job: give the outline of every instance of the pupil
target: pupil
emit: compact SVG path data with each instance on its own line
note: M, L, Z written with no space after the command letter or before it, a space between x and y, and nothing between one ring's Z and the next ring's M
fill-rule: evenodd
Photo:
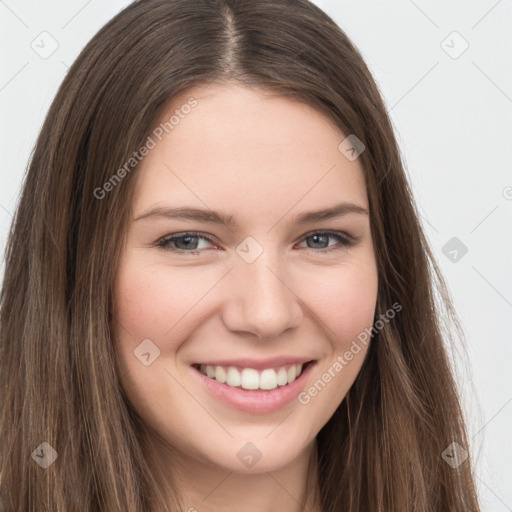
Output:
M190 240L194 239L196 237L192 236L185 236L180 238L182 239L180 240L184 241L184 244L185 248L190 248L191 245L195 245L194 244L190 244ZM194 248L196 248L195 246Z
M318 242L319 239L324 239L325 242L326 237L327 239L326 235L313 235L313 240L314 238L315 243Z

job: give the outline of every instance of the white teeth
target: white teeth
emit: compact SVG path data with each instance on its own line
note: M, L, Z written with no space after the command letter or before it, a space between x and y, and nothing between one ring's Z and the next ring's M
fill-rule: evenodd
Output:
M229 386L233 387L237 387L241 385L241 377L240 373L237 369L233 367L229 367L227 371L227 375L226 382Z
M277 375L274 369L266 369L262 371L260 377L260 381L259 388L266 390L271 390L277 388Z
M283 366L276 369L271 368L262 370L261 372L251 368L244 368L241 372L235 367L227 367L207 365L200 364L199 368L200 372L207 376L231 387L240 387L247 390L272 390L280 386L290 384L296 380L301 373L303 366L301 363L293 364L288 367Z
M292 365L288 370L287 374L288 380L289 383L294 381L296 377L296 366L294 365Z
M281 367L277 373L277 385L282 386L287 384L288 382L287 372L285 368Z
M226 381L226 372L223 367L219 366L216 366L215 369L215 380L219 381L217 382L225 383Z
M254 390L259 388L259 375L256 369L246 368L242 370L241 377L241 385L243 389L250 390Z

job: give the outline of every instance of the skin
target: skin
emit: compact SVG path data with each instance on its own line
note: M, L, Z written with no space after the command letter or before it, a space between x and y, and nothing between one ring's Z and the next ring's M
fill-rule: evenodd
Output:
M178 487L186 510L211 511L299 511L304 497L310 460L313 491L318 479L314 458L317 434L338 407L360 371L368 346L364 346L307 405L295 400L276 412L259 414L243 412L222 403L205 391L190 365L199 361L240 357L260 359L282 355L303 356L317 361L304 386L306 390L325 374L364 329L372 327L377 297L377 270L368 214L352 213L302 226L293 219L303 212L322 209L345 201L369 208L361 160L349 161L337 148L346 136L325 116L308 105L259 89L224 83L192 88L173 99L161 116L165 121L193 95L199 104L140 162L132 205L133 220L156 206L187 206L231 213L238 226L152 216L130 222L115 287L115 337L123 389L138 414L160 437L153 461L165 467L179 468ZM163 238L188 231L200 231L213 239L193 238L187 247L180 238L167 246L184 252L172 252L156 245ZM150 339L161 354L147 367L133 353L144 339ZM250 265L235 250L250 235L264 250ZM261 458L251 469L242 464L236 453L249 441L261 451ZM345 247L334 237L314 239L319 229L345 233L357 239L352 247ZM320 510L309 494L307 510Z

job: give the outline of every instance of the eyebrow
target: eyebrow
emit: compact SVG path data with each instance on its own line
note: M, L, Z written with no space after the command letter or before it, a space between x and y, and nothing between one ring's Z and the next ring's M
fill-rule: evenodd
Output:
M184 207L178 207L174 208L166 207L154 207L132 220L136 221L153 217L159 217L175 219L182 219L219 224L224 224L230 226L236 226L237 224L232 215L212 210ZM300 224L310 224L342 216L353 213L358 214L368 215L369 211L365 208L356 204L347 202L344 202L325 209L311 211L302 213L294 217L294 222Z

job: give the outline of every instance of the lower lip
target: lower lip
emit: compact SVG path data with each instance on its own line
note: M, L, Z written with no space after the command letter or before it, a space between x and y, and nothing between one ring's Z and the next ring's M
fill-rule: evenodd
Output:
M193 372L200 378L202 384L208 392L221 402L242 411L257 414L268 413L276 411L288 404L299 395L311 370L316 362L310 362L295 381L289 384L268 391L258 390L248 390L228 386L202 374L198 369L192 367Z

